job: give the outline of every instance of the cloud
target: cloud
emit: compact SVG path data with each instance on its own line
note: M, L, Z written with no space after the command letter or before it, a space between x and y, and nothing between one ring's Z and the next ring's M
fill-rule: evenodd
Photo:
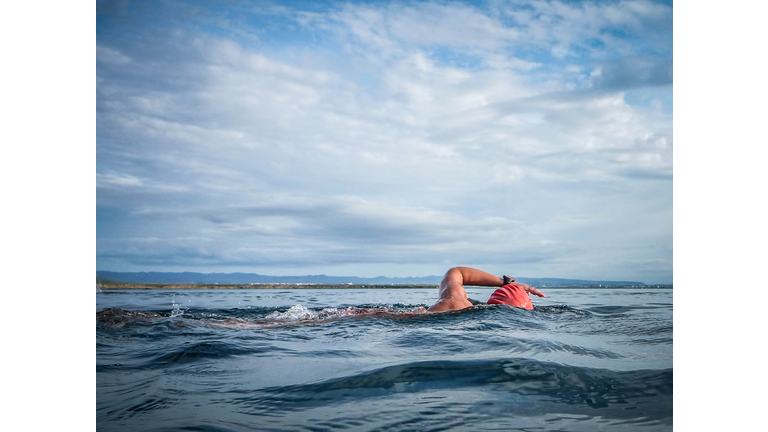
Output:
M345 263L354 260L395 263L424 263L456 259L456 251L460 249L464 255L481 255L492 261L498 260L498 251L512 240L506 233L513 229L516 239L522 239L525 230L519 222L501 217L489 217L475 220L429 209L391 206L348 199L338 199L331 202L280 204L220 208L141 211L131 216L148 228L143 236L116 240L103 239L101 248L105 257L115 256L141 263L170 262L181 259L202 263L249 264L253 262L302 265ZM156 236L157 227L182 221L189 231L175 238ZM509 246L503 261L516 260L527 262L545 259L547 245L542 245L537 253L509 254Z
M556 57L592 55L636 53L638 43L645 49L661 54L671 52L672 7L648 1L600 2L508 1L491 3L489 12L462 3L454 2L443 4L427 2L409 3L393 2L381 4L347 4L328 13L307 13L300 17L302 24L333 32L344 41L346 48L364 52L375 51L377 59L389 59L406 55L410 50L446 47L465 54L481 55L494 52L525 51L532 48L546 48Z
M97 23L97 219L99 268L104 270L233 269L263 272L352 270L360 274L402 276L441 273L446 265L514 266L530 276L603 278L619 260L648 262L658 279L671 278L671 200L672 140L671 117L662 110L627 104L626 90L670 87L669 36L635 51L632 42L665 27L669 7L643 2L565 4L556 2L494 3L487 10L461 3L414 3L331 4L304 10L287 3L263 10L163 3L165 19L147 6L104 13ZM624 267L622 279L632 279L633 272ZM590 259L595 268L579 265Z
M385 58L400 51L396 47L408 46L421 47L449 46L454 48L468 50L478 49L489 50L502 48L506 43L520 38L519 30L502 25L499 21L469 6L459 3L442 4L430 3L403 4L393 2L381 6L371 5L345 5L339 12L328 15L327 22L337 24L337 29L347 32L346 38L362 45L376 48L384 54Z
M97 57L98 61L104 63L114 65L124 65L132 62L131 58L117 50L102 46L97 46Z
M623 55L637 51L638 47L658 53L671 53L672 15L672 7L649 1L593 2L563 2L542 0L525 2L507 2L501 14L509 17L524 30L527 43L547 48L554 57L603 56L607 54L616 54Z
M639 56L635 57L626 57L607 61L601 64L593 71L589 86L596 89L615 90L622 90L643 87L668 85L672 84L673 73L672 58L658 58L647 56Z

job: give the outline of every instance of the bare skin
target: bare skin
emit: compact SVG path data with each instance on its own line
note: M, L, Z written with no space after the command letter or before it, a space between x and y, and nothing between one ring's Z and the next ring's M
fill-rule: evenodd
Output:
M468 267L453 267L447 271L440 285L438 302L428 309L428 312L437 312L461 309L472 306L472 303L468 300L464 285L500 287L504 285L502 278L480 270ZM515 282L510 285L517 286L516 295L521 296L520 301L521 303L529 298L527 294L531 294L541 297L546 297L543 293L536 289L525 284Z

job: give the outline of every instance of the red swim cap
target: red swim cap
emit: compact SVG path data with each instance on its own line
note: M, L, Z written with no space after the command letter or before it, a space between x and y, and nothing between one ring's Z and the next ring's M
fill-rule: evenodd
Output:
M494 291L486 304L506 304L514 307L518 307L532 310L533 308L532 302L526 291L518 285L514 284L509 284L501 287Z

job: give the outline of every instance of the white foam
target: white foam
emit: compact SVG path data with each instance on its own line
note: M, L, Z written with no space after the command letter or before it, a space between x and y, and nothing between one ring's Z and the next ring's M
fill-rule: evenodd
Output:
M273 312L265 318L268 319L278 321L292 321L316 319L319 315L319 313L308 309L298 303L297 305L293 306L283 313L279 312Z

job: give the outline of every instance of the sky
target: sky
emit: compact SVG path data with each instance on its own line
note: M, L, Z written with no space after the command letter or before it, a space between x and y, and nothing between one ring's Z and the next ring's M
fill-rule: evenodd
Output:
M271 275L425 276L442 274L451 266L466 265L513 276L673 283L673 63L671 2L637 1L326 2L304 1L277 2L101 1L96 8L96 262L97 270L138 271L248 272Z

